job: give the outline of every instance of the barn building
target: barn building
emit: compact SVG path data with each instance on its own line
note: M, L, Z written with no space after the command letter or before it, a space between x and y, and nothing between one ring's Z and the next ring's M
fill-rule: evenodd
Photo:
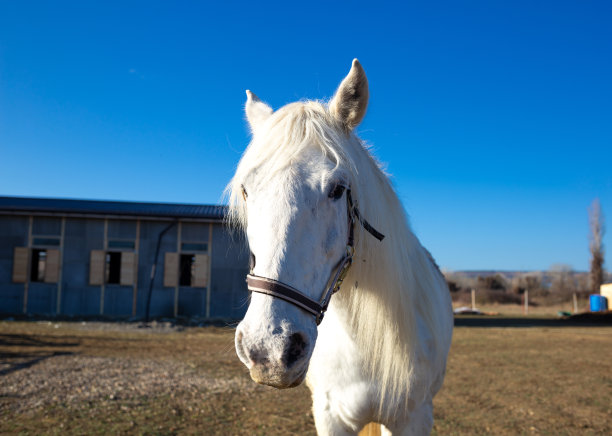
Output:
M241 318L246 310L247 290L244 278L248 268L248 249L238 234L232 234L223 222L226 211L225 206L7 197L0 197L0 315L25 314L49 316L106 316L116 318L143 318L149 309L151 317L197 317L212 320Z

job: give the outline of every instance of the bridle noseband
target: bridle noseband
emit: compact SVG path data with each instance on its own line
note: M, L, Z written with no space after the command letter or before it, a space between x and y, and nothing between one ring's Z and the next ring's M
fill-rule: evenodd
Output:
M316 325L320 324L328 307L332 295L338 291L352 264L354 253L354 230L355 220L359 221L365 230L381 242L385 236L372 227L366 220L362 218L356 205L353 201L350 188L346 188L348 224L348 238L346 252L334 269L326 290L319 301L313 299L289 285L273 279L254 275L252 269L246 278L248 289L252 292L260 293L284 300L315 316Z

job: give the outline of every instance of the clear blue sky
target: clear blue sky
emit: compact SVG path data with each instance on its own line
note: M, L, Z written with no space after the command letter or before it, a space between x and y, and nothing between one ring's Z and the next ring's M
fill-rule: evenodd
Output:
M586 271L589 262L587 206L599 196L606 216L612 221L612 3L606 1L563 1L281 2L65 2L1 1L0 2L0 195L201 203L217 203L249 139L242 110L247 88L276 108L300 98L330 98L355 56L362 62L370 81L371 98L368 114L358 130L388 167L415 231L444 269L546 269L559 262ZM612 223L604 241L612 256Z

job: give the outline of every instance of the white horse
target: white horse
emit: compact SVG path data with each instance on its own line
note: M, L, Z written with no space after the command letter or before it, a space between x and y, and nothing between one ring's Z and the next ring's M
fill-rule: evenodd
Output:
M432 399L442 385L452 333L453 320L449 293L444 279L433 260L409 228L404 210L386 175L353 130L365 115L369 95L366 75L357 59L328 105L314 100L291 103L275 111L247 90L246 115L252 131L252 141L247 148L228 187L230 198L230 219L245 229L251 252L251 272L247 280L252 291L249 309L237 328L235 340L236 351L254 381L279 388L295 387L305 380L312 393L315 424L319 435L354 435L369 422L380 423L385 434L429 434L433 424ZM328 300L342 282L338 292Z

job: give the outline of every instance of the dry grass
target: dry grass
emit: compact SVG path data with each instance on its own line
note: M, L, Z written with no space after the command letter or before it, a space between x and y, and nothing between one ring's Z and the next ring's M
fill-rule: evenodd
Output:
M536 327L514 328L465 328L456 328L448 366L448 375L442 390L435 400L436 410L435 434L525 434L532 433L558 435L610 434L612 415L612 362L609 357L612 349L612 329L608 327L569 327L547 328Z
M132 326L106 328L102 325L2 322L0 328L0 434L140 434L161 435L184 434L263 435L314 434L309 395L305 386L283 392L253 384L233 352L233 333L232 329L198 328L141 331ZM435 434L473 435L478 434L610 434L612 417L612 327L527 327L523 328L459 327L455 331L445 386L435 401Z

